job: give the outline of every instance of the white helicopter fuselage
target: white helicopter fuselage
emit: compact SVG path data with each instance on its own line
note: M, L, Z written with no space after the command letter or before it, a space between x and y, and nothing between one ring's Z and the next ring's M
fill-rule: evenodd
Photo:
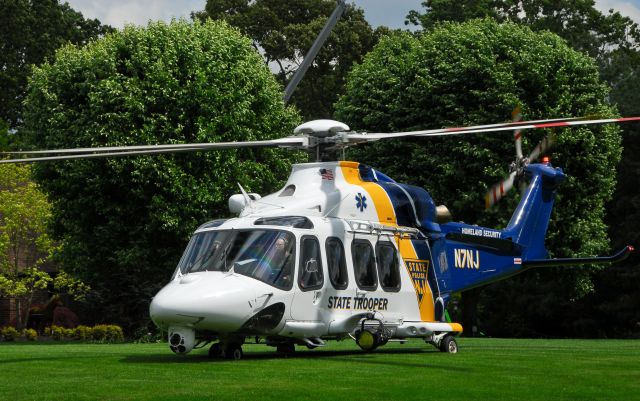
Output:
M296 164L283 190L255 201L247 199L238 218L215 221L200 227L195 233L171 281L154 297L150 309L151 318L159 327L168 330L172 349L178 353L187 353L201 340L243 343L246 336L259 336L275 343L289 340L299 344L314 346L324 345L324 339L346 337L367 326L378 325L384 339L415 337L431 338L436 333L458 334L463 330L459 324L436 321L434 311L437 299L427 279L431 256L422 260L414 246L417 242L428 248L427 240L417 229L398 226L392 202L378 184L362 180L358 162ZM278 241L286 244L288 251L285 257L277 258Z

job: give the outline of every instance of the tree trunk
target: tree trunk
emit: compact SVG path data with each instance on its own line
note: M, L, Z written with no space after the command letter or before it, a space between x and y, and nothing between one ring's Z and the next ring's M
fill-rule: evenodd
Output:
M481 288L476 288L474 289L468 290L461 293L462 322L464 330L464 336L471 337L477 337L480 333L477 320L477 309Z
M23 326L22 311L22 303L20 299L16 297L16 311L17 315L16 322L16 328L19 332L20 331L24 328Z

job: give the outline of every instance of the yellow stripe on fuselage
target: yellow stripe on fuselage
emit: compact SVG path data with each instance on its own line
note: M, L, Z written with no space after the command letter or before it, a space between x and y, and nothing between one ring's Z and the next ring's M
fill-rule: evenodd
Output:
M397 225L394 209L390 199L386 192L381 186L376 183L363 181L360 176L358 167L360 163L354 162L340 161L340 167L346 182L350 184L360 186L371 196L378 215L378 221L381 223L391 225Z
M398 248L402 257L405 262L405 267L411 278L418 298L420 316L421 320L430 322L435 321L435 309L432 292L429 283L427 279L428 275L428 269L433 267L431 261L419 259L411 240L408 238L398 238L397 241ZM410 268L406 263L417 262L421 262L417 266L426 266L423 272L416 272L412 273ZM422 279L414 278L414 274L424 275ZM422 298L417 295L422 293Z
M378 215L378 221L384 224L397 226L397 223L392 202L384 189L376 183L363 181L360 176L358 167L359 163L355 162L341 161L339 165L345 180L349 184L360 186L371 196ZM431 289L426 278L427 272L425 271L425 277L422 290L417 289L418 282L412 278L415 292L422 291L422 297L419 303L419 307L420 317L422 321L435 321L435 316L433 298ZM418 260L417 254L410 239L396 236L396 241L400 254L404 260ZM431 261L425 261L430 265ZM405 262L405 268L408 268Z

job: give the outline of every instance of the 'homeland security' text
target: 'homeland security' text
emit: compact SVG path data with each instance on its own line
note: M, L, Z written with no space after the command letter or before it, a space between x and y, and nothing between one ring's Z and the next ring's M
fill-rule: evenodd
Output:
M486 237L493 238L499 238L501 237L501 233L500 231L496 231L479 228L462 228L461 230L462 234L463 234Z

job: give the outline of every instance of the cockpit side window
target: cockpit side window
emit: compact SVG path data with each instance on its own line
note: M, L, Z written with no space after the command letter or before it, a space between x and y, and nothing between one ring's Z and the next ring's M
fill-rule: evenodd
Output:
M321 260L321 254L319 242L317 238L313 236L303 236L300 243L300 261L298 282L301 290L305 291L323 288L322 287L324 282L322 265Z
M345 254L343 245L340 239L335 237L329 237L326 241L326 254L328 266L328 273L332 284L335 289L342 290L347 288L348 284L348 278L346 264Z
M391 242L378 242L376 245L376 259L380 284L384 291L393 292L399 291L401 286L398 259L396 249Z
M363 290L372 291L376 290L377 286L377 280L375 262L374 252L370 242L363 239L355 239L352 243L351 248L356 282L359 288Z

